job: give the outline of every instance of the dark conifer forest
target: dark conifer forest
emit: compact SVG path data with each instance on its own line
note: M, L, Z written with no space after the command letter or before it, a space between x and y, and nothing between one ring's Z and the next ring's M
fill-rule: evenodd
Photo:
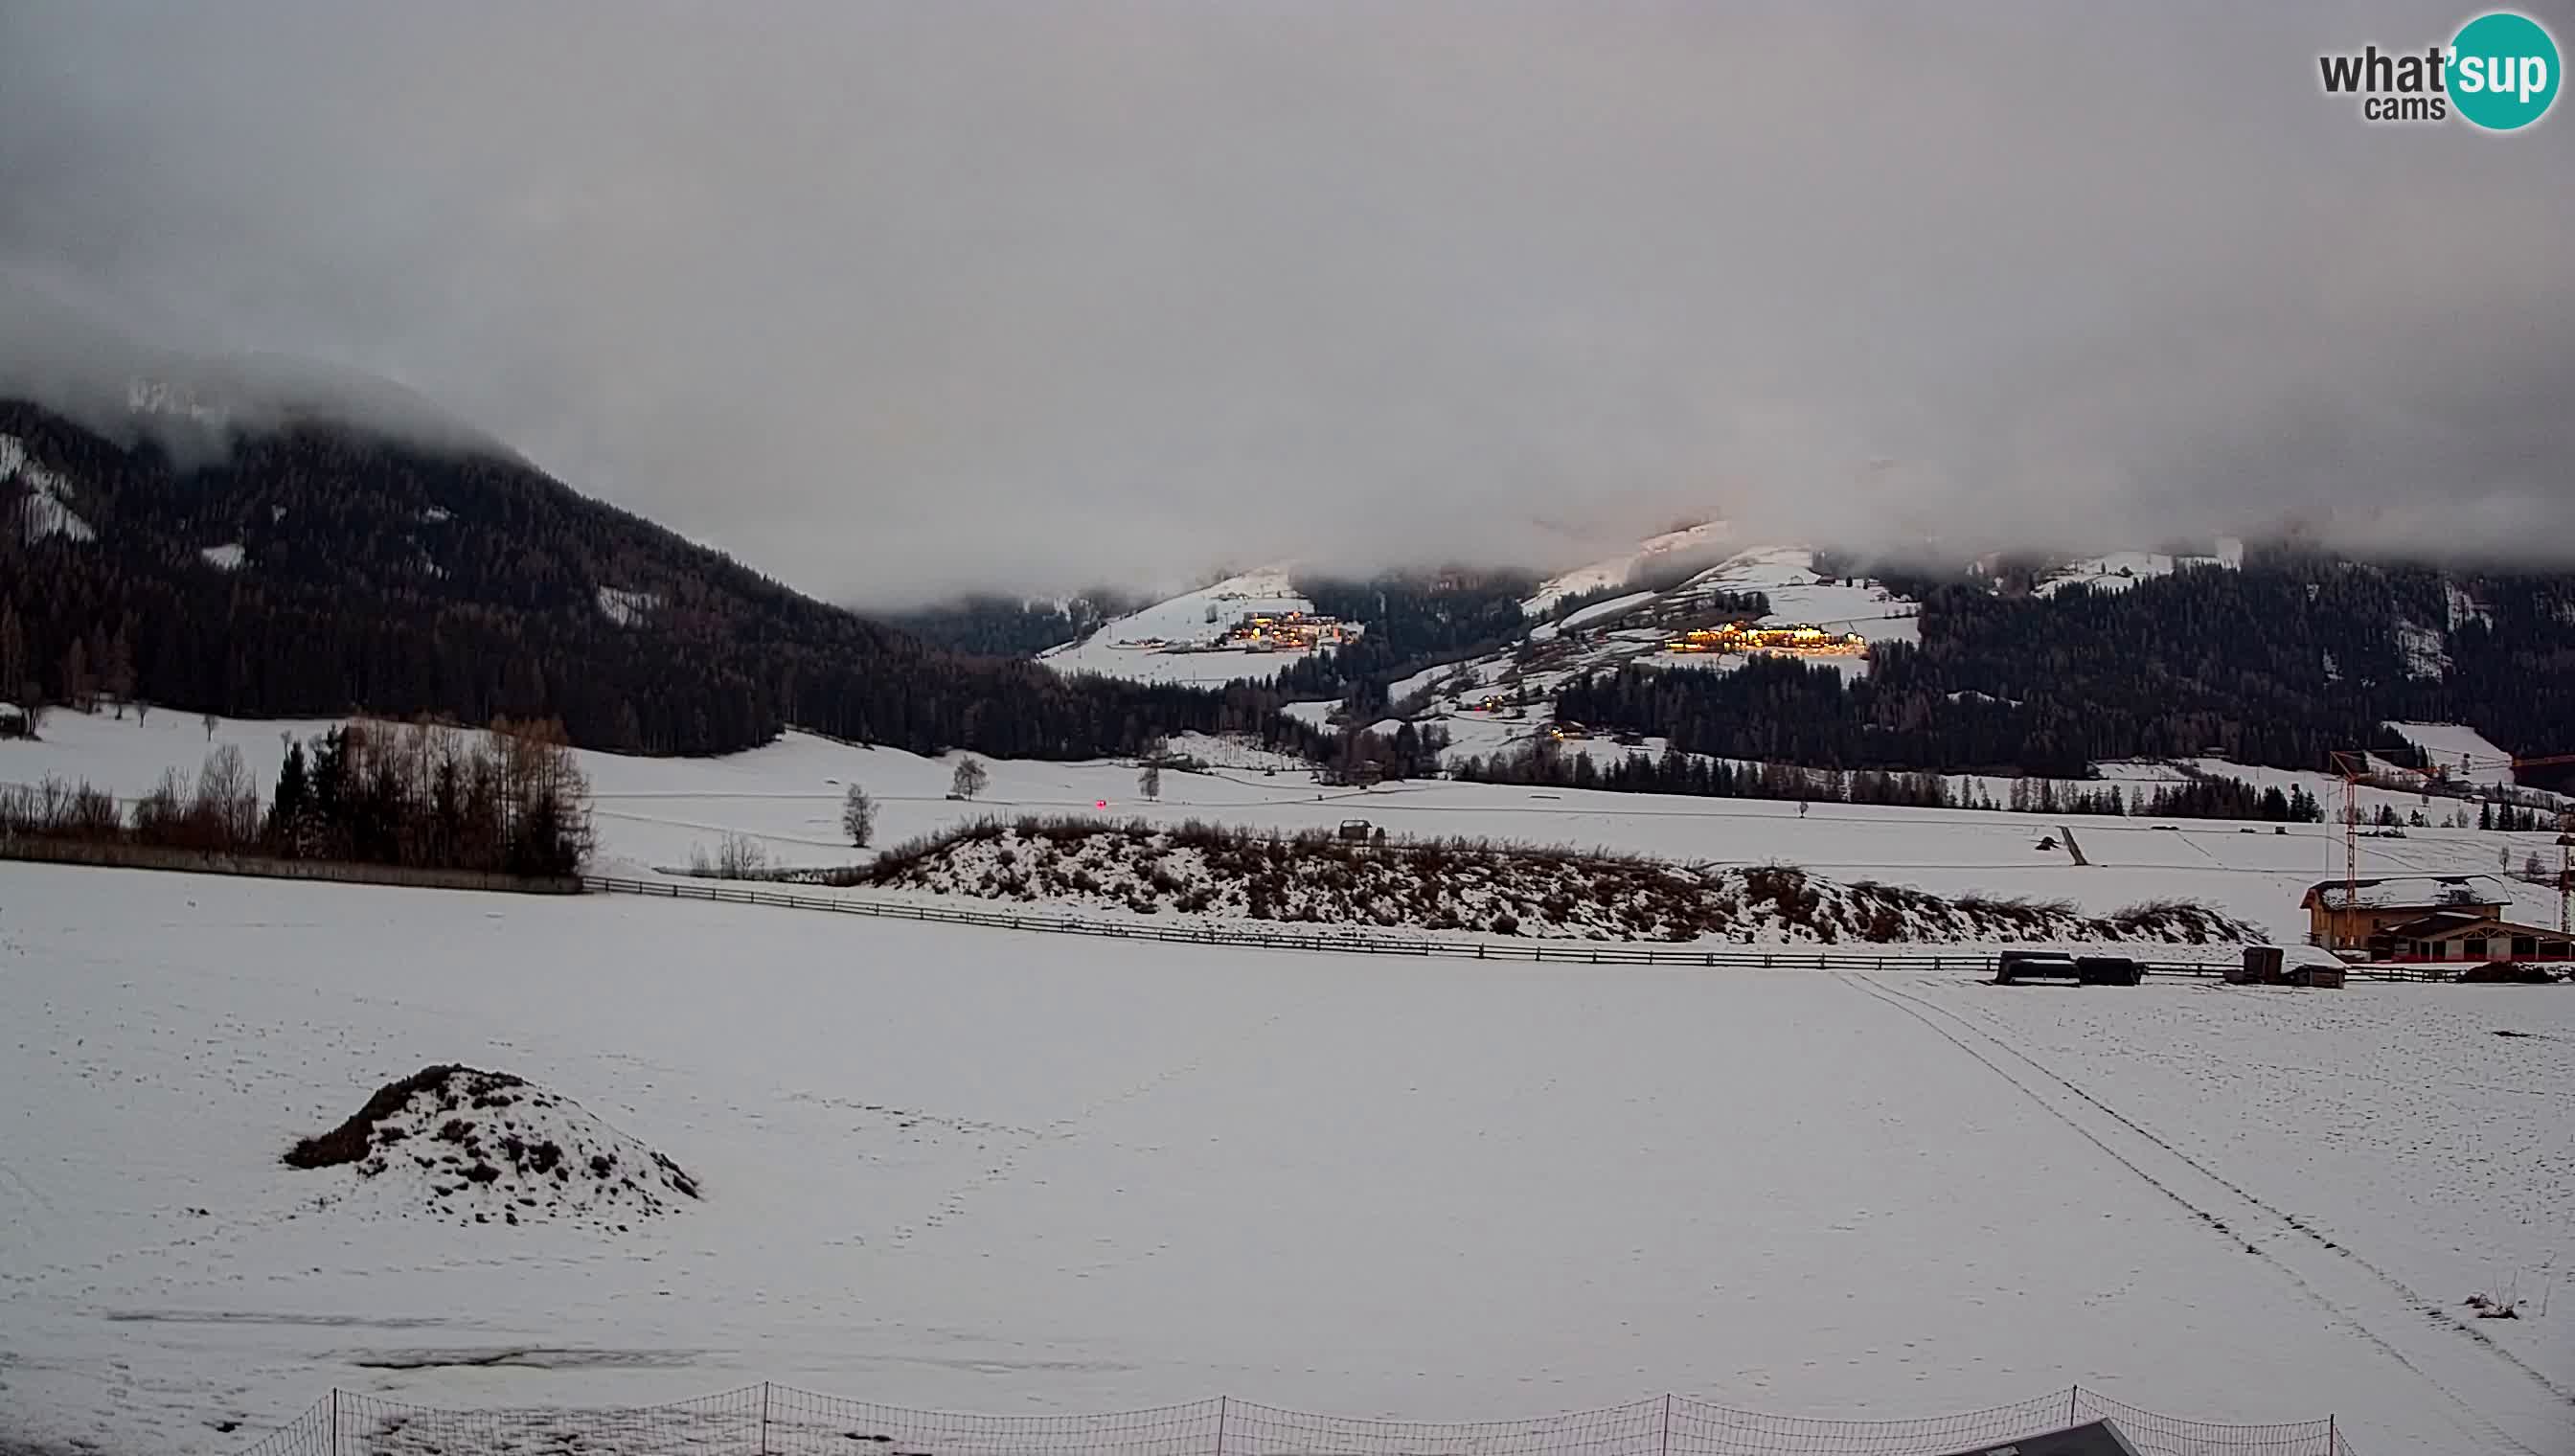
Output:
M1783 658L1755 659L1734 673L1619 671L1569 685L1558 702L1559 715L1592 727L1666 737L1683 750L1832 769L1991 771L2079 777L2098 759L2211 754L2250 764L2323 770L2332 750L2368 746L2409 762L2421 758L2383 726L2390 722L2463 722L2519 754L2575 751L2575 575L2368 564L2276 551L2249 558L2243 571L2209 567L2142 582L2121 593L2072 588L2054 597L2006 596L1956 582L1923 586L1919 644L1875 644L1865 677ZM2563 769L2526 773L2532 785L2564 781Z
M0 426L62 490L43 499L21 479L0 493L0 701L85 702L106 695L234 717L439 716L478 726L497 718L560 721L576 745L642 753L718 753L762 743L790 725L924 752L958 746L996 755L1059 758L1125 753L1182 730L1244 730L1301 752L1312 734L1277 714L1275 693L1249 685L1224 692L1063 679L1030 662L941 651L902 631L818 602L636 516L587 498L515 459L422 450L354 430L308 425L238 439L227 458L184 467L151 443L123 446L33 404L0 401ZM87 532L43 529L55 510L72 511Z

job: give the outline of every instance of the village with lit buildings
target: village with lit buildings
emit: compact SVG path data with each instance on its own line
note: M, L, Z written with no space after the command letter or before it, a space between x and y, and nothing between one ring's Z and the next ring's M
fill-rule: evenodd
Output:
M1664 644L1668 653L1746 655L1760 653L1833 657L1860 656L1866 654L1867 641L1858 634L1836 634L1805 624L1767 626L1740 621L1689 631Z
M1247 615L1204 650L1299 653L1343 645L1361 635L1362 626L1332 618L1291 611L1279 615Z

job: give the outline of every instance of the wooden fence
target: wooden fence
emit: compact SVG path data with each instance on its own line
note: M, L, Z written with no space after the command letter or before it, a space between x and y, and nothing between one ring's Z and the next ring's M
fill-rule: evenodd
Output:
M1097 919L1063 914L956 907L852 894L809 894L723 883L585 876L581 884L590 891L830 912L895 919L1165 942L1419 956L1450 959L1780 969L1856 970L1995 971L1999 954L1993 949L1928 950L1894 946L1844 947L1710 947L1613 942L1484 939L1459 940L1366 931L1306 931L1206 922ZM2227 962L2140 958L2149 973L2219 978ZM2449 978L2398 967L2383 973L2355 965L2347 971L2355 979L2423 980Z

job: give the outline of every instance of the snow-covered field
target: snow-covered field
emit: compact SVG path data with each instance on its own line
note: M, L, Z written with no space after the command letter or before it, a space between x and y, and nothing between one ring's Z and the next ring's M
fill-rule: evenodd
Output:
M0 1440L84 1441L103 1456L229 1453L334 1386L433 1405L641 1402L773 1379L907 1406L1032 1412L1130 1407L1226 1391L1295 1407L1443 1419L1531 1414L1677 1389L1760 1410L1895 1417L1979 1406L2077 1382L2136 1405L2232 1421L2336 1415L2367 1455L2575 1450L2575 1308L2517 1321L2464 1321L2469 1294L2517 1292L2534 1312L2575 1267L2575 1155L2561 1110L2575 1091L2575 993L2546 987L2372 986L2316 994L2203 985L2013 990L1918 976L1474 966L1077 939L628 898L549 899L8 864L0 888ZM520 1074L689 1170L703 1195L618 1234L577 1220L473 1224L351 1193L354 1170L285 1168L283 1150L351 1114L379 1083L446 1060Z
M2342 872L2340 835L2323 825L2111 817L1815 804L1801 817L1794 802L1699 798L1418 780L1364 790L1320 787L1298 768L1239 744L1186 739L1178 747L1242 766L1164 775L1161 801L1141 798L1134 764L993 760L991 788L974 804L946 799L953 761L793 734L750 752L697 760L580 754L593 782L601 868L621 874L688 864L693 847L713 850L728 832L753 836L779 864L843 864L859 857L837 830L845 785L860 782L880 801L879 842L888 844L980 815L1089 810L1166 822L1192 817L1295 830L1363 817L1397 835L1478 837L1636 851L1681 861L1754 864L1785 860L1839 880L1878 879L1952 896L1974 892L2068 899L2088 914L2106 914L2152 898L2196 898L2296 942L2306 932L2299 891ZM26 782L52 772L139 796L170 766L193 769L210 744L196 718L163 712L142 723L55 712L38 742L0 740L0 782ZM2497 872L2501 858L2517 869L2532 852L2554 863L2554 834L2411 827L2404 838L2360 839L2361 874ZM210 742L239 744L264 785L273 782L283 731L309 735L327 725L219 721ZM1534 726L1467 715L1448 725L1484 752ZM2558 906L2553 890L2512 879L2515 917L2554 924ZM2210 764L2214 770L2329 794L2328 778ZM2036 842L2070 825L2090 864ZM2368 789L2362 806L2417 807L2419 795ZM1627 751L1595 739L1577 746L1607 756ZM2120 777L2162 776L2179 770L2130 767ZM2008 780L1979 780L2001 802Z
M2511 754L2469 727L2450 724L2395 723L2388 726L2431 758L2453 781L2488 785L2512 783Z

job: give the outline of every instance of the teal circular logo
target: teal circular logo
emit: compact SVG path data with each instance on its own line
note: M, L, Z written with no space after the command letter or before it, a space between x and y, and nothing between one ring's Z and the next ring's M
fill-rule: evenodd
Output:
M2451 101L2463 119L2485 130L2508 131L2530 126L2548 110L2560 86L2560 53L2551 35L2534 20L2514 12L2495 12L2473 19L2458 32L2449 50L2446 85Z

